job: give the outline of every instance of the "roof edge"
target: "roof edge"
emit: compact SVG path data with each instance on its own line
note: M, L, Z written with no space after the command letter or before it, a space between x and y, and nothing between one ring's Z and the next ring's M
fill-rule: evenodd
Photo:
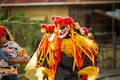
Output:
M120 3L120 1L95 1L97 2L93 1L95 2L91 1L93 2L49 2L35 3L16 3L12 4L8 3L10 4L7 4L3 3L5 4L0 4L0 7L8 7L21 6L47 6L52 5L50 6L55 5L88 5L101 4L107 4Z

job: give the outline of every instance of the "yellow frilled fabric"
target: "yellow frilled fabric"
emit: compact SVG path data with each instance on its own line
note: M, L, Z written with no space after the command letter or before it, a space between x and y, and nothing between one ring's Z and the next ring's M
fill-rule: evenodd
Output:
M69 39L62 39L61 51L65 53L68 57L72 57L73 55L73 43L71 38Z
M75 32L74 33L71 38L65 39L66 38L62 39L61 51L65 53L68 57L73 57L74 58L73 71L76 64L78 67L82 67L83 63L83 60L84 58L82 54L83 53L87 56L88 56L91 61L92 61L94 67L95 65L95 57L98 53L98 47L97 43L93 42L93 40L87 38L82 36ZM79 58L79 60L76 59ZM79 54L76 54L77 53Z
M43 77L48 78L48 80L54 80L54 78L55 74L54 74L53 70L49 69L45 67L41 67L37 68L37 70L35 76L37 76L38 80L43 80Z
M97 43L90 39L80 35L77 33L75 33L75 37L77 44L77 45L79 48L80 49L84 52L84 54L88 56L91 61L92 61L93 65L95 65L95 57L98 53L98 47Z
M99 68L93 66L89 66L87 67L86 67L82 69L78 72L78 76L80 79L80 76L84 75L88 75L88 80L96 80L97 76L98 78Z
M47 41L49 36L47 35L49 34L45 34L42 40L41 41L41 42L38 47L36 51L32 57L29 62L26 66L25 68L26 74L25 72L25 77L30 80L38 80L38 79L35 75L37 71L36 70L37 66L38 67L37 63L38 61L38 57L42 51L42 54L41 55L45 54L43 53L45 52L41 50L44 50L46 47L46 45L45 45ZM39 66L40 68L40 65Z

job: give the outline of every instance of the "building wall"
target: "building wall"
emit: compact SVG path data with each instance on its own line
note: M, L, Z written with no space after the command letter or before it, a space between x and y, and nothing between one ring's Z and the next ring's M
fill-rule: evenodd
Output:
M119 55L120 52L120 45L116 45L116 50L115 57L113 53L114 53L113 50L113 46L109 45L99 45L99 53L97 59L97 64L100 69L105 69L114 68L114 64L116 65L116 68L120 68L120 56L119 58L120 54ZM116 57L115 59L113 58ZM114 61L115 60L117 61ZM114 63L114 62L115 62L116 63Z
M13 15L17 12L19 11L20 13L20 11L23 12L31 18L33 18L33 17L37 19L35 20L40 20L41 17L46 17L46 21L47 19L48 23L52 23L51 17L54 15L62 16L65 17L63 16L68 16L68 6L40 6L38 7L13 7L9 9L9 15Z
M87 27L86 20L87 20L86 16L91 14L93 11L92 9L89 9L85 7L81 6L70 6L69 9L69 14L74 20L76 22L80 23L81 27L83 27L81 26Z
M2 9L0 9L0 13L2 13Z

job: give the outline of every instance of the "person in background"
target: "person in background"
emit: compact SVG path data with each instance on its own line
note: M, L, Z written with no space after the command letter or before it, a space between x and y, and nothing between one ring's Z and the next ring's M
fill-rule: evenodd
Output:
M81 27L79 30L81 35L86 37L89 32L89 30L85 27Z
M80 27L79 30L79 34L80 34L85 37L89 39L93 40L94 38L93 34L89 32L89 30L85 27Z
M29 62L30 58L27 54L25 50L18 44L14 41L13 40L12 36L9 31L8 29L3 26L0 26L0 47L3 53L1 53L7 55L3 57L1 55L0 58L0 69L1 67L0 71L3 71L4 75L1 80L18 80L18 76L17 78L18 73L17 68L17 64L24 64ZM7 60L4 59L6 58Z

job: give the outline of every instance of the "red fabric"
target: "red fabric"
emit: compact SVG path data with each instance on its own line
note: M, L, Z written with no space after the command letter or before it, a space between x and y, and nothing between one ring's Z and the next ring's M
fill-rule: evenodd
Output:
M87 33L89 33L88 29L86 27L82 27L81 30L83 30Z
M56 62L55 69L56 70L58 66L59 61L60 63L61 55L60 57L61 53L61 42L59 37L58 40L58 53Z
M0 40L4 34L4 29L1 25L0 28Z
M43 27L46 31L48 33L52 31L54 31L55 25L51 25L49 24L50 25L42 24L41 27L42 25L42 29Z
M52 16L52 19L55 25L61 27L62 26L66 26L67 27L69 25L74 26L75 25L73 19L70 17L66 17L56 16Z
M83 75L81 79L82 80L87 80L88 79L88 75Z

